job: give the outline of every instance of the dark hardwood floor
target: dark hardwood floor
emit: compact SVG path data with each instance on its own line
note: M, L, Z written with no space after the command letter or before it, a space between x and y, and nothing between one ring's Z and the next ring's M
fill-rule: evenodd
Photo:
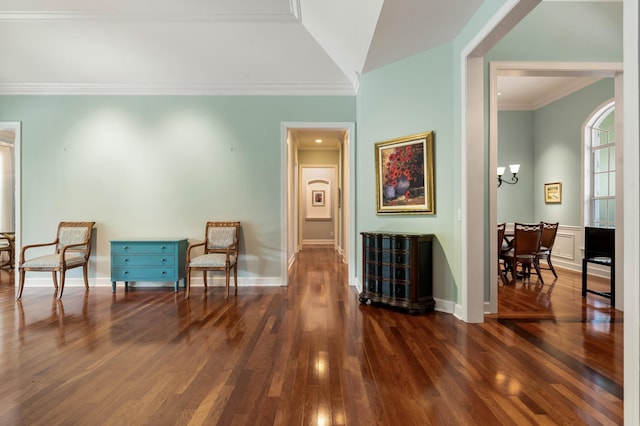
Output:
M171 288L111 292L109 287L92 288L87 294L82 287L66 287L63 301L56 301L52 288L25 287L21 303L14 300L13 273L0 269L0 425L432 425L623 424L623 331L622 312L610 309L608 300L595 295L580 298L580 275L563 269L555 283L550 272L544 271L545 286L519 282L514 286L500 286L500 314L488 316L484 324L467 324L440 312L413 316L394 310L359 304L356 290L347 286L347 271L331 249L305 249L291 271L289 288L239 288L237 297L223 298L224 288L193 287L189 301Z

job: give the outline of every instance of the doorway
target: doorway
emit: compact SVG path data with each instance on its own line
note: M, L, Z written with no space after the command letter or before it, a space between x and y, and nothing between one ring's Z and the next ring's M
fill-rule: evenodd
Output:
M355 229L355 214L353 210L355 205L355 194L352 190L355 186L355 174L351 172L355 167L355 122L287 122L281 124L282 142L282 208L283 214L282 233L282 251L283 255L282 272L283 285L287 285L288 272L301 248L301 222L304 218L304 200L300 195L305 186L301 179L301 156L304 157L304 150L324 151L339 150L336 168L336 177L332 194L334 218L334 244L343 261L348 264L349 284L355 285L355 236L351 230ZM315 142L318 138L323 142Z
M498 136L498 79L502 76L517 76L521 78L530 76L615 78L615 96L616 104L620 105L615 126L617 135L622 135L622 93L623 67L621 63L564 63L556 62L548 63L494 62L490 64L489 81L489 171L496 170L497 166ZM489 189L489 209L488 228L494 230L491 235L495 235L495 224L497 224L497 188L493 184ZM498 280L489 278L489 300L485 307L485 312L496 313L498 305ZM490 277L497 277L497 246L493 246L490 250ZM623 144L621 136L616 153L619 176L623 176ZM616 287L617 298L616 305L621 306L624 295L622 280L618 280ZM623 249L623 232L617 232L616 237L616 250L621 253ZM623 198L619 196L616 200L616 211L623 211ZM616 229L623 229L622 215L617 215ZM617 179L616 184L618 193L622 193L623 187L623 179ZM623 264L616 262L616 274L622 275ZM494 237L489 243L497 244Z
M0 186L0 232L15 232L15 237L14 247L21 247L21 133L21 122L0 122L0 164L2 178ZM15 274L16 284L18 279L18 274ZM10 207L4 208L9 203Z

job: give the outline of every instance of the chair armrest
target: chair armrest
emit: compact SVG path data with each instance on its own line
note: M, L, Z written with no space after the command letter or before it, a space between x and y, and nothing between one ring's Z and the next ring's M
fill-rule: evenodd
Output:
M57 240L49 243L43 243L27 245L23 246L21 250L20 259L20 264L24 263L25 258L25 254L28 249L40 247L44 247L53 245L57 244Z
M205 245L205 242L201 242L201 243L192 244L188 247L187 251L186 260L187 265L189 264L189 260L191 257L191 250L195 248L200 247Z

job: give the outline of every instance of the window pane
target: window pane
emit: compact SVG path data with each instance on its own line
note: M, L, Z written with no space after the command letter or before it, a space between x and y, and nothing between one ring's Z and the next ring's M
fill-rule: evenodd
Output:
M607 139L607 137L606 133L600 130L601 129L594 128L592 132L592 146L595 147L599 146L602 144L606 143Z
M608 216L609 214L608 220L611 226L615 225L616 218L615 199L609 199L608 202Z
M615 146L610 148L609 149L609 170L615 170Z
M609 162L609 154L608 149L601 149L594 151L594 160L593 162L594 172L600 172L608 170Z
M610 176L609 181L609 194L610 196L614 196L616 195L615 186L615 172L612 172L608 175Z
M607 215L606 214L606 201L608 200L594 200L593 222L595 223L600 222L605 219L606 219Z
M602 173L598 174L594 174L594 196L596 197L609 196L608 189L608 183L609 181L607 173Z

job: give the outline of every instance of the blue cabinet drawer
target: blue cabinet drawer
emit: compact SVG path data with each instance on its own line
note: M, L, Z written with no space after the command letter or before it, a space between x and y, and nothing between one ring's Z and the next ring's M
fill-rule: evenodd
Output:
M152 268L154 269L146 268L112 268L112 280L117 281L173 281L178 279L177 277L176 268Z
M174 253L176 250L176 246L172 244L168 243L139 242L138 242L112 242L111 249L112 253L146 254L157 253Z
M175 265L175 257L172 255L148 255L144 254L138 255L126 255L116 254L112 256L112 265L117 266L129 266L127 267L136 266L171 266Z

